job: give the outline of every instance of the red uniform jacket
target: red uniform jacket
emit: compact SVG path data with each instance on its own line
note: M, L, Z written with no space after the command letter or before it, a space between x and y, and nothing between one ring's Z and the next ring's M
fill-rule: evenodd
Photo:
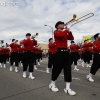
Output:
M85 51L88 50L90 51L91 46L92 48L92 43L88 42L90 43L85 43L83 46L83 47Z
M17 48L17 44L13 43L10 44L10 45L12 52L17 52L18 51Z
M34 41L30 39L26 39L22 41L19 43L24 45L24 50L27 50L32 51L33 50L34 42Z
M56 43L55 42L53 43L49 43L48 45L49 49L48 52L55 53L56 53L57 49L56 47Z
M54 36L57 48L68 48L68 45L67 40L74 40L74 38L72 34L72 33L67 30L62 31L58 30L55 30L54 32Z
M73 52L78 52L79 46L75 44L71 45L70 46L70 51Z
M100 42L98 41L94 41L93 45L93 49L94 53L100 53Z

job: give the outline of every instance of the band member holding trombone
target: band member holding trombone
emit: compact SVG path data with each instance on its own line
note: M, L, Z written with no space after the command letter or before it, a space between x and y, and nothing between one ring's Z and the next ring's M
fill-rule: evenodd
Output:
M94 38L95 40L93 44L93 48L94 54L93 63L91 67L90 72L86 77L90 82L94 82L94 79L92 77L93 74L94 76L100 67L100 33L98 33L94 35Z
M50 89L54 92L56 92L60 90L56 87L55 82L57 79L63 68L64 72L64 79L66 83L66 89L65 87L64 92L70 94L68 95L73 95L77 94L70 88L70 83L72 80L71 70L71 66L70 55L68 49L68 40L74 40L74 38L71 31L70 30L66 28L67 29L63 30L64 28L64 22L58 21L55 25L56 30L54 32L54 38L56 43L57 51L56 53L54 66L52 70L52 80L50 85L49 86Z
M54 40L51 38L49 40L49 45L48 43L49 51L48 49L49 54L48 61L48 67L46 68L46 72L49 73L49 69L53 67L51 66L54 66L55 57L56 51L56 43L52 41Z

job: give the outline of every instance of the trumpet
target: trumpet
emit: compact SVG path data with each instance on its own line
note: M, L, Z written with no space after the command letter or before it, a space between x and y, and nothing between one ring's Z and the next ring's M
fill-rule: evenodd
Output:
M19 40L15 40L15 43L19 42L17 41Z
M94 13L90 13L88 14L87 14L79 18L78 18L76 14L73 14L73 18L65 24L65 26L70 24L73 23L70 27L70 28L74 25L89 18L94 16Z
M30 38L33 39L40 34L38 33L37 33Z

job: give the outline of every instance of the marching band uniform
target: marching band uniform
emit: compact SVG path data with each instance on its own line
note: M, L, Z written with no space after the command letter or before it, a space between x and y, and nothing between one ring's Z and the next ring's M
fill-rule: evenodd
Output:
M2 52L0 47L0 66L2 69Z
M23 60L24 47L20 45L18 48L18 55L19 55L18 59L18 63L20 63L21 68L23 65L22 66Z
M37 51L37 57L38 65L40 65L40 50L38 46Z
M40 47L40 62L42 62L42 58L43 54L42 56L43 51Z
M77 67L78 55L78 49L79 49L78 45L75 44L74 41L71 41L70 50L71 54L70 52L71 58L71 65L72 65L74 61L75 68L74 66L74 70L78 71L79 69Z
M66 29L67 30L63 30L64 26L64 22L58 21L60 22L57 22L55 26L57 30L54 31L54 36L56 44L57 50L55 58L55 61L54 66L52 70L52 81L50 85L49 86L50 89L54 92L56 92L60 90L56 87L55 82L57 79L63 68L64 72L64 79L66 83L66 89L65 87L64 92L69 94L71 95L75 95L76 93L72 90L70 88L70 82L72 81L71 70L71 66L70 55L67 48L68 48L67 40L74 40L74 38L71 32L70 32Z
M94 35L95 40L93 44L93 48L94 54L93 63L91 67L89 75L86 76L86 77L90 82L94 82L94 79L92 77L93 74L94 76L100 67L100 33L98 33Z
M1 57L2 58L1 63L4 63L4 68L6 68L6 65L7 55L6 56L7 49L3 47L5 46L2 46L1 51L2 52Z
M29 79L34 79L36 78L32 75L33 71L33 66L34 68L33 63L33 59L34 55L33 57L33 51L32 50L34 45L32 44L34 44L32 40L30 38L31 34L29 33L26 34L26 39L20 42L20 44L24 45L24 51L25 49L23 56L23 78L26 78L26 73L28 65L29 67Z
M83 46L84 50L85 50L84 55L84 59L83 59L86 64L87 62L87 67L91 67L90 64L91 56L90 49L92 46L93 45L89 42L87 43L86 39L85 42ZM83 64L82 66L84 66Z
M49 54L48 61L48 67L46 68L46 72L49 73L49 69L53 67L51 66L54 66L55 57L56 51L56 43L54 41L54 44L52 38L49 39L49 44L48 43L49 51L48 49ZM52 42L51 44L50 42L51 40Z
M34 69L37 70L36 63L36 52L37 48L36 50L37 41L33 38L33 44L34 42L33 46L33 50L32 48L34 58L33 61L34 65Z
M12 68L12 66L15 61L15 72L18 72L18 46L15 42L15 39L12 39L12 43L10 44L11 50L10 65L10 71L14 70Z

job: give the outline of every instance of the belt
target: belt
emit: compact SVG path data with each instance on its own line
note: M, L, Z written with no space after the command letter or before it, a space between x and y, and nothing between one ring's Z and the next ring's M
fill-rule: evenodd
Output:
M64 48L60 49L57 50L61 51L68 51L68 49L67 48Z
M34 51L26 50L23 52L32 52Z
M18 52L16 51L11 51L14 52Z
M50 54L54 54L55 53L49 52Z

